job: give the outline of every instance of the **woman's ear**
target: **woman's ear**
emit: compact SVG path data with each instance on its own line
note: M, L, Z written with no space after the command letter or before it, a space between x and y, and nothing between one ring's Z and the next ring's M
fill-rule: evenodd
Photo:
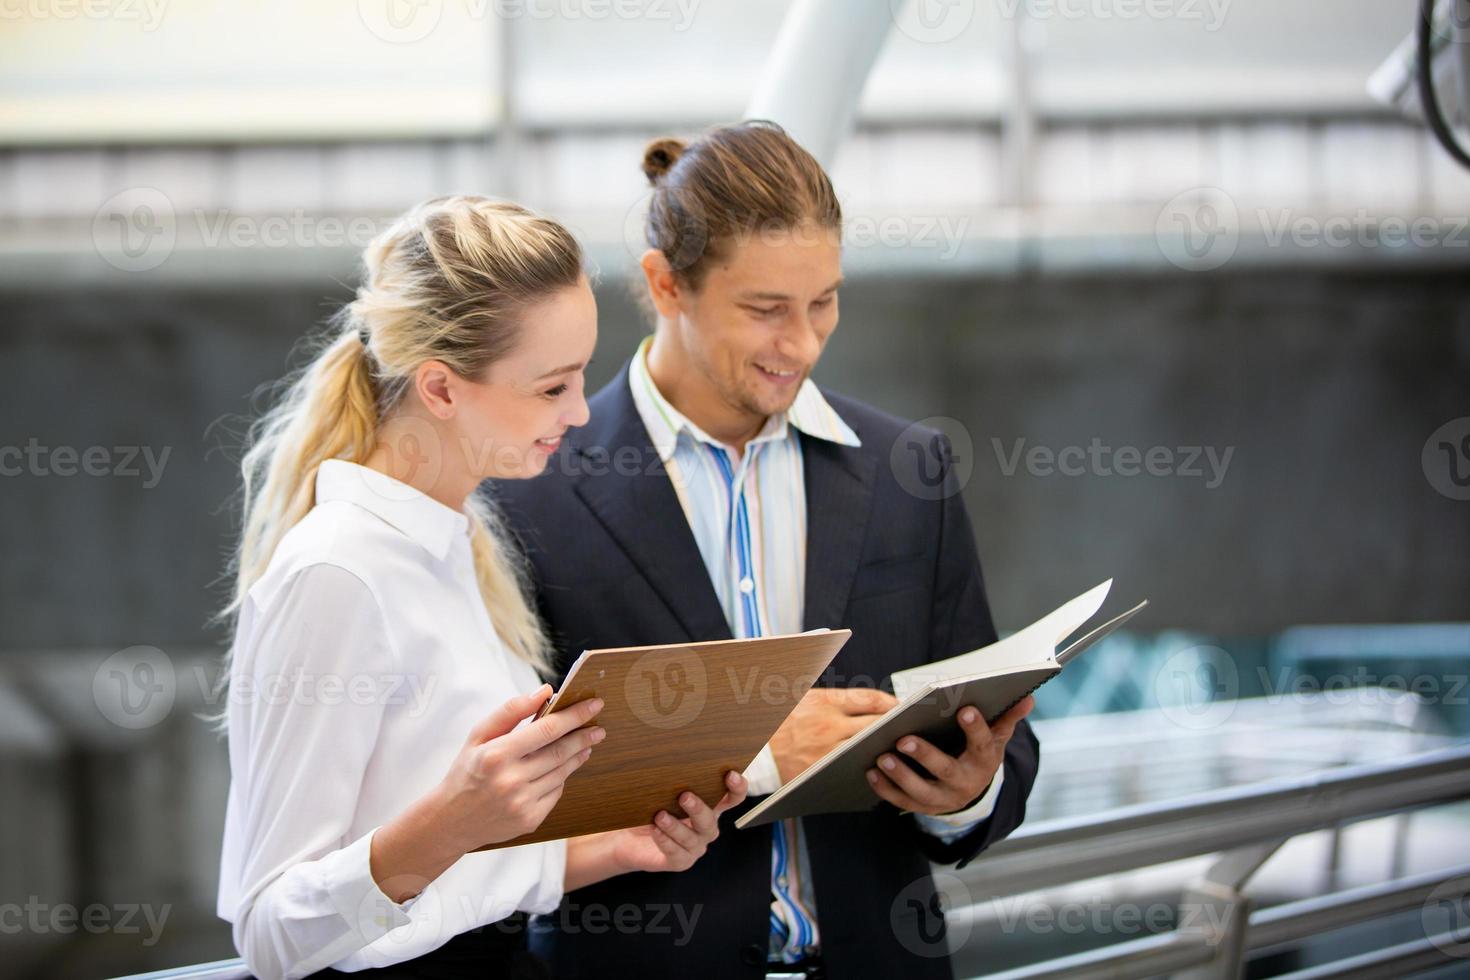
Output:
M447 365L438 360L429 360L420 365L414 375L414 387L420 401L435 418L446 420L455 416L457 409L457 377Z
M681 285L665 255L657 249L648 249L641 258L640 263L648 287L650 298L659 315L663 318L672 320L678 317Z

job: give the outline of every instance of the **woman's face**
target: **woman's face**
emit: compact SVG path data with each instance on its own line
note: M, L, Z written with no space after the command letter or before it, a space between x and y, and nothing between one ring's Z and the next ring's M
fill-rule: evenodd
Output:
M530 478L542 472L568 429L585 424L589 418L584 389L584 370L592 356L597 336L597 310L591 287L585 276L575 286L564 288L528 308L522 316L521 339L512 353L488 367L485 378L464 392L463 410L457 414L459 448L470 471L480 478Z

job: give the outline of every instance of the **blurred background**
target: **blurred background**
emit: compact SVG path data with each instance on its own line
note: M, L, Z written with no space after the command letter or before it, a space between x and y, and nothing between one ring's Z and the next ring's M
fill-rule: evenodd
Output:
M241 0L21 0L0 4L0 876L0 977L99 977L233 957L229 928L213 914L227 767L224 745L205 725L227 635L207 622L227 594L219 578L233 540L239 433L300 342L352 293L361 247L407 205L451 191L507 197L549 212L578 232L596 268L602 337L588 386L609 380L647 329L627 279L642 248L643 143L761 112L810 137L829 166L846 214L841 325L816 375L823 384L946 430L956 442L996 623L1014 630L1102 579L1149 610L1042 692L1036 715L1046 753L1028 830L1269 786L1298 788L1249 889L1261 909L1428 874L1370 928L1343 917L1240 954L1236 968L1263 977L1416 942L1438 976L1470 976L1463 877L1470 820L1455 767L1434 769L1436 791L1406 796L1405 761L1461 751L1470 720L1470 179L1421 123L1369 95L1368 81L1416 27L1416 0L856 0L846 5L788 0ZM1183 927L1177 900L1219 857L1208 847L1136 855L1135 866L1064 884L1026 873L1056 863L1044 834L994 858L1025 907L1167 906L1163 931ZM1105 916L1080 929L1007 929L981 860L948 884L957 972L972 976L1140 938ZM813 129L807 90L835 72L850 80L850 116ZM1315 781L1337 770L1379 780L1326 791Z

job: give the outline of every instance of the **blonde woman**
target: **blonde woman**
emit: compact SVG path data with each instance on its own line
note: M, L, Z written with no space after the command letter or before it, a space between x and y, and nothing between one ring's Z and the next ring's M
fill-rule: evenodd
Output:
M538 827L604 732L590 722L602 705L596 700L524 725L544 701L548 645L491 508L474 491L484 478L525 478L540 473L566 430L587 420L582 374L596 341L596 311L578 244L562 226L514 205L461 195L425 202L394 223L366 249L364 284L335 321L335 333L255 429L243 463L245 513L239 552L226 720L231 768L218 905L249 968L265 978L366 971L384 976L536 975L539 969L524 948L524 916L556 909L564 892L629 871L677 871L689 868L715 836L718 814L744 799L745 782L731 772L726 795L714 809L685 793L683 819L661 812L651 826L565 841L478 852L479 846L509 840Z

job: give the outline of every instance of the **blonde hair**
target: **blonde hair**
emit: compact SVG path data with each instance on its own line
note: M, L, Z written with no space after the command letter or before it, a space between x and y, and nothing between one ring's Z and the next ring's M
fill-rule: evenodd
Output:
M523 309L553 291L578 284L583 273L582 248L563 226L517 205L463 194L433 199L410 210L374 239L363 254L364 276L354 300L339 310L317 355L290 380L279 402L251 426L243 461L243 528L233 566L235 577L233 598L220 617L234 618L284 535L314 507L317 469L328 458L363 463L375 448L380 427L408 391L416 368L437 358L463 377L473 378L516 346ZM525 569L490 500L472 493L465 506L479 590L496 630L509 649L544 676L549 672L549 642L528 598Z

